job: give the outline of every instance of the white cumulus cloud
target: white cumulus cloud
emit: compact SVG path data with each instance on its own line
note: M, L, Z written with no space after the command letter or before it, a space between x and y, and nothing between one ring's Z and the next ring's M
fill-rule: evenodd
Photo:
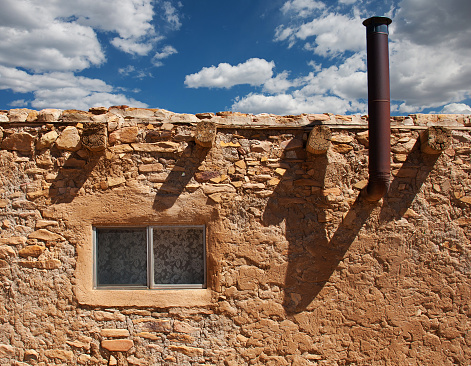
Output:
M178 53L178 52L173 46L167 45L166 46L165 45L161 51L162 52L157 52L154 56L152 60L153 65L158 67L163 65L162 60L174 54Z
M291 0L286 2L285 2L281 9L282 13L293 13L300 17L306 17L310 15L317 10L324 9L325 5L323 2L314 0Z
M102 42L108 38L111 45L126 53L138 56L148 55L158 42L164 38L156 27L160 24L161 28L178 29L181 25L178 11L170 1L138 0L121 0L107 1L85 0L1 0L0 5L0 33L2 37L0 44L0 89L9 89L16 92L33 93L35 100L17 99L18 103L29 103L32 107L48 106L81 108L98 104L104 105L115 104L132 104L136 106L144 106L145 104L126 97L115 88L98 79L80 77L73 74L92 67L102 66L107 60ZM143 74L142 70L121 69L121 75ZM160 23L155 22L156 10L160 16ZM107 37L99 37L100 33Z
M69 70L73 71L86 69L91 65L100 65L106 60L95 32L91 28L77 24L51 20L49 24L28 28L0 26L0 31L2 35L2 42L0 42L0 64L8 66L15 66L39 72L57 70L65 71Z
M177 9L172 5L172 3L168 1L164 1L162 6L164 11L164 15L163 16L168 23L172 28L176 30L180 29L181 25L180 16Z
M270 93L282 93L291 88L292 87L299 85L299 80L288 80L289 74L287 71L283 71L283 72L267 80L263 85L263 91Z
M463 103L450 103L452 104L445 105L441 112L441 113L446 114L471 114L471 106L468 105Z
M345 14L331 13L326 13L321 16L317 16L311 21L303 23L296 27L283 25L277 28L275 35L275 40L280 41L290 40L290 47L297 41L305 41L304 47L318 55L325 57L337 56L347 51L352 51L356 52L365 48L365 29L361 22L359 15L354 17Z
M35 99L29 102L32 107L37 109L48 108L75 109L81 109L86 110L94 106L106 106L124 104L132 105L138 107L146 107L147 105L131 98L129 98L120 93L116 93L114 88L103 81L99 79L94 79L75 75L71 72L56 72L41 74L30 74L22 70L0 66L0 89L10 89L15 92L26 93L33 93Z
M283 111L287 113L312 111L314 107L332 107L326 110L319 109L315 112L352 113L366 113L365 100L367 96L366 75L366 33L362 21L372 15L356 7L357 0L341 0L336 4L321 6L314 0L289 0L284 2L280 12L291 16L276 28L274 41L286 43L288 50L295 46L313 53L315 69L306 76L292 80L281 74L267 82L262 94L253 93L238 98L232 106L233 110L249 112L251 110L261 112ZM471 12L471 2L462 0L441 1L437 0L393 0L384 6L392 6L387 14L393 18L389 37L392 110L401 113L414 113L433 108L443 108L443 112L468 111L468 105L462 102L471 97L471 65L468 61L471 57L471 24L468 17ZM280 79L284 84L275 84L276 79ZM283 101L284 107L276 104Z
M233 111L258 114L259 113L272 113L282 115L286 115L306 113L322 113L334 110L339 111L338 113L345 113L350 110L359 108L360 106L352 105L347 101L335 96L331 96L317 95L308 97L300 95L292 94L264 95L262 94L250 94L245 97L238 100L232 106Z
M103 106L108 107L114 105L131 105L137 108L141 107L144 108L148 106L146 104L120 94L101 92L96 92L85 89L78 87L80 88L68 88L52 90L39 90L35 92L35 99L31 106L37 109L51 108L51 106L62 109L74 109L87 110L92 107Z
M408 113L421 111L425 108L435 108L448 104L459 102L471 97L471 66L468 61L471 57L471 25L468 15L471 11L471 2L461 0L452 0L445 2L437 0L402 0L391 27L390 59L391 63L391 97L396 100L399 111Z
M229 88L235 85L246 84L254 86L262 85L272 77L273 73L273 69L275 65L273 61L267 61L263 59L256 58L252 58L243 63L233 66L227 63L221 63L217 66L206 67L194 74L187 75L185 78L185 85L191 88L208 87L225 88Z

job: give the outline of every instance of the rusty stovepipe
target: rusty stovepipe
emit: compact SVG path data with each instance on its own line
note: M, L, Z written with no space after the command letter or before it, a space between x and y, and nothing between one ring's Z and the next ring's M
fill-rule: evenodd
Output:
M368 85L369 143L369 180L366 189L365 199L369 201L377 201L383 197L388 191L390 183L390 98L389 71L388 42L388 25L393 21L386 17L372 17L363 21L367 34L367 63Z

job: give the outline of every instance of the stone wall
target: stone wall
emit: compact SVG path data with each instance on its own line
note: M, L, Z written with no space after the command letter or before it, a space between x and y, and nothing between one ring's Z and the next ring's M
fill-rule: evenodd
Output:
M471 358L471 206L470 115L418 115L392 118L392 182L388 196L376 203L368 203L359 196L368 179L367 117L350 117L327 114L294 116L250 115L231 113L176 114L160 109L134 109L123 106L82 111L14 110L0 112L0 285L0 365L445 365L468 365ZM92 225L136 225L165 223L207 225L207 289L196 290L187 302L185 290L147 290L143 298L115 294L90 298ZM422 152L420 138L432 126L442 126L451 136L451 143L434 155ZM305 152L310 133L318 124L330 128L328 152L316 154Z

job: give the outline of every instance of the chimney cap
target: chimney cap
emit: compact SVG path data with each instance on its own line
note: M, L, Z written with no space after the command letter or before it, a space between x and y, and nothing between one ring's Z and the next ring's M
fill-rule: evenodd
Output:
M388 25L392 23L392 21L390 18L383 16L374 16L364 20L362 24L367 27L371 25Z

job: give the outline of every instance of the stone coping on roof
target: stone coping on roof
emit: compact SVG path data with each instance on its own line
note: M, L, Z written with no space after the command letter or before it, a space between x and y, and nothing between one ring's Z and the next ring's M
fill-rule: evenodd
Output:
M83 122L108 123L117 123L122 124L126 122L130 124L138 123L157 124L169 123L176 124L195 124L203 120L209 120L215 123L218 128L307 128L321 124L325 125L366 128L368 124L368 115L338 115L330 113L290 115L282 116L264 113L254 115L237 112L199 113L195 114L175 113L164 109L152 108L133 108L126 106L113 106L108 108L102 107L89 108L89 111L52 109L45 109L38 111L24 108L20 109L0 110L0 123L61 123L65 124ZM445 126L468 129L471 125L471 115L457 114L413 114L406 116L391 116L391 127L423 128L430 126Z

